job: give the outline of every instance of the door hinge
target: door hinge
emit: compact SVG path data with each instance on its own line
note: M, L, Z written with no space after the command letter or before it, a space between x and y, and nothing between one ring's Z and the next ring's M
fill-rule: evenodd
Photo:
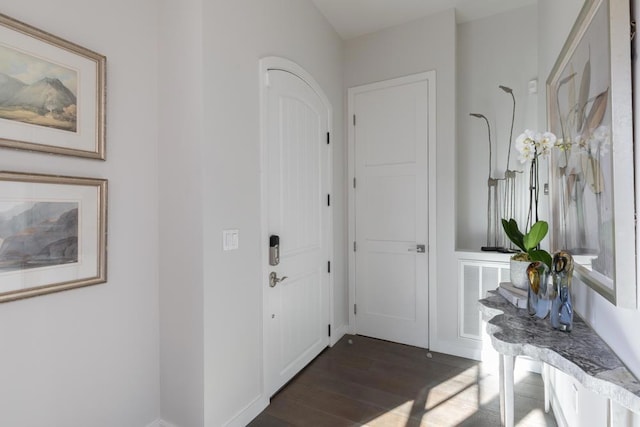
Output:
M331 337L331 326L329 323L328 328L328 336Z
M355 190L356 186L356 179L354 176L353 181L353 187Z
M354 113L353 118L353 126L356 126L356 116Z
M328 261L328 273L331 273L331 263L332 262Z
M357 245L355 240L353 243L353 250L355 253L357 249Z
M327 136L326 143L329 144L330 144L330 134L328 131L326 135Z
M327 197L327 206L331 206L330 198L330 194L328 194Z
M357 304L354 304L354 315L357 315Z

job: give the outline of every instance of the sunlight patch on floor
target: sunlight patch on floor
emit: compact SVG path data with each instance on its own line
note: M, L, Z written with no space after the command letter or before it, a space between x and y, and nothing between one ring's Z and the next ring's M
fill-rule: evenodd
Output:
M534 409L529 412L525 415L524 415L522 419L518 421L518 425L537 425L542 426L547 425L545 417L545 413L543 409Z
M466 425L473 425L475 420L485 425L491 425L494 416L498 418L494 421L499 422L499 403L498 380L497 375L492 375L485 372L479 366L474 366L454 376L423 390L414 400L408 401L383 414L367 422L366 426L377 427L386 427L393 426L404 427ZM535 409L525 414L521 414L522 419L516 420L519 426L546 426L544 409ZM524 378L528 373L516 374L516 383Z

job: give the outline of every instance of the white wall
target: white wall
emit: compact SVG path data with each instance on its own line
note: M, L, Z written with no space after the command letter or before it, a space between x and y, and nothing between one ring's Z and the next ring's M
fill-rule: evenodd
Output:
M635 374L640 377L640 343L637 339L637 331L630 325L637 325L640 321L640 311L616 308L598 294L589 289L578 281L574 281L575 285L574 293L576 309L583 316ZM582 1L563 2L562 7L552 0L540 0L540 22L547 22L544 26L548 30L544 35L545 40L540 44L549 47L541 56L541 69L547 70L547 76L555 61L570 30L568 25L558 25L563 22L574 22L582 5ZM639 111L636 111L636 120L640 119ZM636 5L637 0L633 0ZM636 197L640 196L638 192ZM637 79L637 75L633 77Z
M432 294L432 350L459 353L467 345L457 339L457 292L454 257L455 177L456 26L453 10L346 42L346 56L341 41L309 1L291 0L187 0L86 2L78 0L33 0L4 3L2 12L108 56L107 161L103 162L7 150L2 150L0 169L19 171L109 178L109 281L105 284L3 304L0 310L0 424L15 426L144 426L157 418L162 406L162 418L181 427L243 423L243 417L257 409L262 399L262 306L260 254L259 168L258 58L269 55L281 55L299 63L318 80L334 107L334 201L336 312L336 329L346 325L346 196L343 88L436 68L438 85L437 256L437 283ZM578 282L576 286L576 306L636 375L640 375L640 345L630 326L640 322L639 311L617 309ZM582 1L539 0L539 85L543 84ZM240 249L235 252L221 252L221 229L240 228Z
M431 249L436 251L438 261L428 267L436 270L437 281L430 284L430 348L436 351L449 351L459 355L461 342L457 339L457 305L456 264L454 256L454 244L455 204L453 195L455 190L454 173L456 66L456 27L454 10L451 9L431 16L347 41L345 47L345 88L436 69L437 115L437 161L437 183L436 206L431 208L430 215L435 215L437 226L429 232L436 233L437 247Z
M2 304L0 308L0 425L25 427L52 426L120 426L141 427L156 419L159 413L158 344L158 207L157 180L158 173L156 145L158 133L157 104L157 6L154 0L94 2L79 0L33 0L26 2L2 2L3 13L96 51L107 56L107 162L6 150L0 154L0 169L4 170L107 178L109 182L108 221L108 283Z
M160 312L160 358L161 414L163 420L185 427L204 425L204 369L203 254L203 216L202 207L203 187L202 182L203 168L206 163L202 157L203 146L202 47L202 2L198 0L161 0L160 5L159 28L157 35L161 48L159 52L159 129L158 142L160 173L158 178L160 223L159 232Z
M489 172L489 153L487 127L484 120L468 116L471 112L485 114L491 126L492 150L492 161L491 170L493 178L503 178L506 167L513 103L511 96L497 87L502 85L512 88L516 99L516 113L513 132L513 140L526 128L541 130L538 124L538 94L529 95L528 90L528 81L538 78L538 52L537 39L538 25L536 4L489 17L459 24L457 28L457 128L456 151L456 248L460 250L480 250L480 246L486 246L487 212L487 180ZM527 174L517 174L517 179L521 184L519 205L525 205L528 194L526 188ZM517 161L517 153L513 147L508 169L522 171L526 168ZM544 100L544 77L539 80L539 92ZM502 227L497 229L502 234Z
M262 393L263 360L262 349L262 275L261 250L268 244L260 240L260 135L258 62L261 57L273 55L285 57L299 64L317 80L333 105L334 195L335 274L337 319L333 330L345 325L347 317L345 300L346 274L345 257L345 196L342 87L343 42L309 0L227 0L202 3L202 98L203 138L199 141L185 141L186 145L199 144L200 163L192 165L202 170L202 181L193 183L194 190L202 195L202 211L196 214L196 220L202 220L202 259L204 375L204 425L219 426L231 421L233 425L245 425L248 414L261 409L265 397ZM239 251L222 252L221 231L229 228L240 229Z
M618 309L578 280L574 279L574 301L576 310L594 329L634 374L640 378L640 342L637 338L637 329L636 325L640 324L640 310ZM539 67L541 75L548 76L571 28L565 22L574 22L582 5L582 0L575 0L564 2L558 2L551 0L539 0L539 20L544 31L540 31L540 60ZM564 414L569 425L581 425L587 420L592 420L603 416L602 412L606 410L602 405L582 404L576 413ZM563 402L572 401L574 392L565 383L562 376L557 376L554 391ZM635 87L640 83L637 66L634 77ZM632 0L637 15L640 2ZM634 120L640 121L640 112L636 110ZM640 415L635 415L633 426L638 424ZM637 187L636 198L640 197L640 193ZM579 420L573 424L572 420Z

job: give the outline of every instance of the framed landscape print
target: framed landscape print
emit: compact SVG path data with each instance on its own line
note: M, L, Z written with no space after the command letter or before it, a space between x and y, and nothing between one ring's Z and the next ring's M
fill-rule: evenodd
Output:
M0 147L7 147L105 160L105 77L106 57L1 14L0 15Z
M579 261L575 271L582 281L617 306L635 309L637 299L636 274L634 163L631 84L629 0L587 0L547 81L548 119L550 130L558 136L558 150L553 151L550 164L551 214L551 250L567 250Z
M8 301L106 282L106 240L107 180L100 179L0 172L0 302Z

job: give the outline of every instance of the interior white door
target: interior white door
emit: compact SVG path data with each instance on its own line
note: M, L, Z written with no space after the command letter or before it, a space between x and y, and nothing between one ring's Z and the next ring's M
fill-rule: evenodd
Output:
M428 221L428 127L429 85L426 79L409 83L397 80L360 87L353 94L355 161L355 233L356 241L355 264L355 329L358 334L428 348Z
M268 392L272 395L323 350L329 343L328 329L329 321L329 274L328 269L330 236L329 231L329 149L327 144L328 110L314 90L301 78L287 71L269 70L268 75L267 98L267 143L266 164L268 233L280 237L280 261L278 266L269 266L269 272L276 274L281 281L266 286L268 331L266 339Z

